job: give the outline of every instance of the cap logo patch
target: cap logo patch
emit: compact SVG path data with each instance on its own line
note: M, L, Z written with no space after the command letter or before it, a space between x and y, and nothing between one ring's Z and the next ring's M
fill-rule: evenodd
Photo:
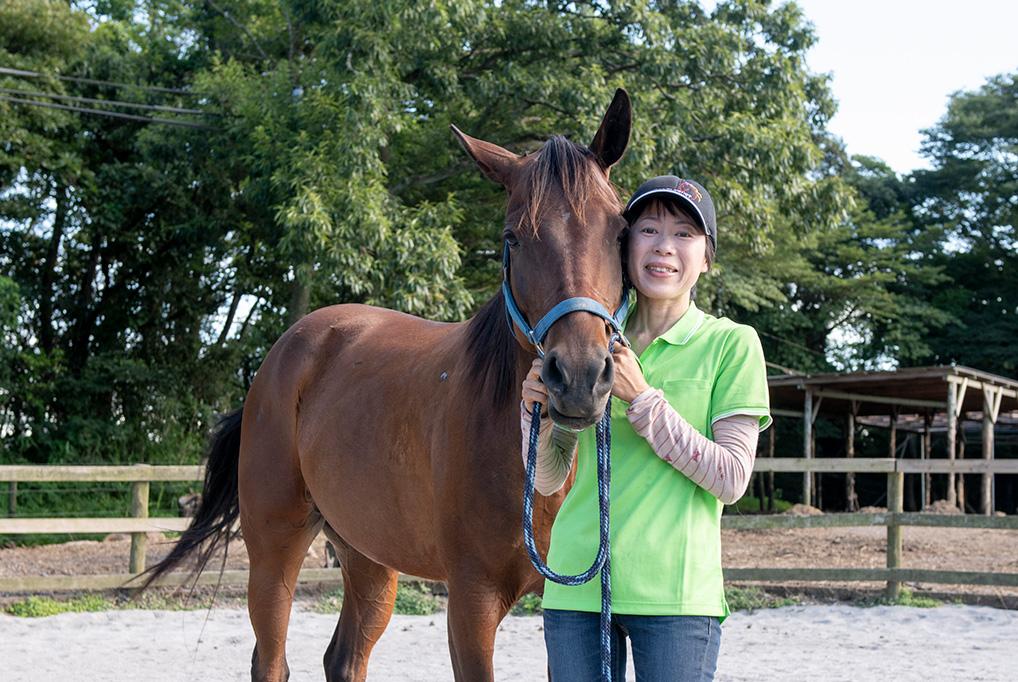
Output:
M685 180L681 180L678 184L675 189L678 193L689 199L698 203L702 200L702 193L692 184Z

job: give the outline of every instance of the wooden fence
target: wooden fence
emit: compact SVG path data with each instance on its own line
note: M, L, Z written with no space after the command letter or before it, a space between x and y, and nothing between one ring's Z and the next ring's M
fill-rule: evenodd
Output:
M1018 474L1018 460L905 460L860 458L842 459L757 458L754 472L777 472L867 473L887 475L887 513L839 513L810 516L772 515L724 515L722 528L749 530L881 526L887 529L886 569L761 568L726 568L726 581L875 581L886 582L888 596L897 596L902 582L915 582L1018 587L1018 573L988 573L947 570L921 570L902 567L903 527L913 526L1018 530L1018 516L991 516L952 514L905 513L902 506L905 474ZM0 482L127 482L132 488L130 518L0 518L0 534L68 534L131 533L132 541L128 573L106 575L0 577L0 592L19 592L110 589L122 587L145 568L146 532L184 531L190 519L175 517L149 517L148 505L150 482L199 481L205 475L202 466L0 466ZM340 582L340 569L303 569L299 579L304 582ZM223 585L246 584L247 571L230 569L221 576ZM156 583L160 585L177 585L187 582L184 575L174 573ZM214 584L221 579L218 571L210 571L198 578L198 584Z

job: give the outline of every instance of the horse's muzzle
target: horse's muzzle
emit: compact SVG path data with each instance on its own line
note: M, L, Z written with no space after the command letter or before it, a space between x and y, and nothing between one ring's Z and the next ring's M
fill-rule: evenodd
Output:
M605 347L578 353L564 353L555 348L546 354L542 371L542 380L549 392L549 414L554 422L572 430L582 430L596 423L606 408L614 376L614 366L611 355Z

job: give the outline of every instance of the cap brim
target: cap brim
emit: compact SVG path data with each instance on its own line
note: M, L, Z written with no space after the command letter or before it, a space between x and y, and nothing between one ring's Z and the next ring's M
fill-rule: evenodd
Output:
M674 189L670 188L657 188L648 191L632 199L623 211L623 215L628 222L632 222L630 216L646 199L655 195L660 195L665 194L677 200L684 206L690 209L691 213L697 220L700 227L706 235L711 236L707 227L705 218L696 203Z

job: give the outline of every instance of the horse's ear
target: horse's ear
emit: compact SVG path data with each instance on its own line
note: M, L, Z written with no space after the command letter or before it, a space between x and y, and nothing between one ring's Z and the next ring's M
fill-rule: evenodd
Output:
M520 163L521 157L497 145L466 135L455 126L451 125L452 130L465 150L472 157L483 174L492 180L508 187L514 174Z
M632 104L627 92L619 87L616 91L590 147L602 168L607 172L611 167L620 160L628 144L632 122Z

